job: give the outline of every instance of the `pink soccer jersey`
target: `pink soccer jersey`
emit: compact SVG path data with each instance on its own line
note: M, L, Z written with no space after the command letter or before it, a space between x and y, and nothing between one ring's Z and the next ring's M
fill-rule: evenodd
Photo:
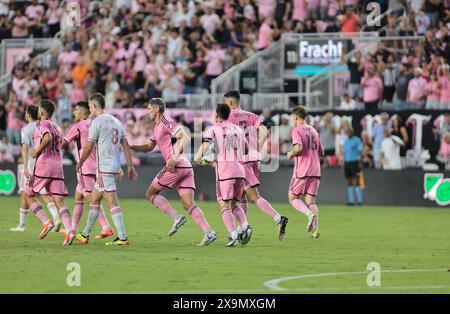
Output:
M68 142L76 141L77 148L78 154L78 161L83 153L83 148L87 144L88 140L89 132L89 128L91 124L91 119L86 119L79 122L73 125L64 138ZM95 145L91 153L84 163L81 169L81 175L96 175L97 165L96 154L97 156L96 147Z
M179 143L172 144L172 140L179 131L181 131L182 127L177 125L175 121L168 117L162 116L160 121L155 127L152 135L150 139L158 144L163 157L166 162L170 160L175 151L178 147ZM183 152L179 157L175 167L180 168L191 168L192 166L190 162L184 154Z
M244 130L246 139L248 143L248 153L244 159L245 162L256 161L260 160L259 156L258 143L258 129L261 124L259 117L254 113L239 109L233 108L227 121L231 123L240 127Z
M50 120L45 120L41 121L37 121L36 128L34 135L35 148L38 148L45 134L49 133L52 137L51 141L48 145L37 158L35 164L35 168L33 174L38 177L45 178L60 179L64 179L61 151L60 150L62 135L61 129L57 124Z
M314 177L321 177L320 158L320 152L322 151L322 147L319 136L318 132L311 126L307 124L303 124L296 127L292 130L292 137L293 145L299 144L303 147L299 156L295 157L295 164L294 173L297 178Z
M217 156L216 163L216 178L220 181L234 179L245 178L244 168L242 164L244 158L244 154L246 142L244 132L237 126L226 121L207 128L203 140L218 144L215 147Z

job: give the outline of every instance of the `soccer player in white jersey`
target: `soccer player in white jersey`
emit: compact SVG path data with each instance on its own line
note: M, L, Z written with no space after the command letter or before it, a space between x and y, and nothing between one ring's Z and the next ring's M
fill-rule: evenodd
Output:
M21 151L23 163L23 171L18 175L20 179L19 189L21 194L21 198L19 214L19 225L10 229L10 231L17 232L23 232L26 228L26 222L29 211L25 203L23 188L25 187L26 183L34 169L35 159L30 157L30 151L34 149L34 133L36 129L36 122L38 119L38 106L31 105L26 108L25 116L25 120L28 124L22 128L21 133L22 150ZM61 225L61 221L58 214L58 211L50 196L48 196L44 187L40 192L41 199L47 204L47 207L53 217L54 223L53 231L58 232Z
M121 169L120 164L121 147L123 149L127 164L129 178L133 181L137 179L137 174L132 162L131 152L123 125L120 121L111 115L104 112L105 104L104 96L100 93L96 93L89 98L89 109L94 119L89 129L88 143L83 148L83 153L75 169L79 171L90 155L95 145L97 145L97 174L95 186L90 196L90 204L88 220L83 232L77 234L77 240L85 244L89 242L89 236L95 223L98 218L102 199L105 198L107 204L118 232L118 237L113 241L105 243L111 245L117 246L130 244L129 243L125 228L122 210L118 201L116 182Z

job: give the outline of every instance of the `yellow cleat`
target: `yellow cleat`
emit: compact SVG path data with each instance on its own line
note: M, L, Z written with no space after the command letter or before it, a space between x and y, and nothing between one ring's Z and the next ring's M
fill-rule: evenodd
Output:
M320 237L320 231L317 229L313 231L310 237L313 239L316 239Z
M106 246L125 246L129 245L129 243L128 239L124 240L120 240L119 238L116 238L114 241L108 242L105 243Z
M80 243L84 244L88 244L89 240L89 237L85 237L81 234L83 233L77 233L76 236L76 241L77 239Z

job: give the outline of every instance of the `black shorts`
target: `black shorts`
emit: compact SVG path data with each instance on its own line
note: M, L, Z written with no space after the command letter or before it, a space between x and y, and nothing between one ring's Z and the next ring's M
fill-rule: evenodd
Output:
M359 176L360 170L359 162L357 161L353 161L351 162L345 162L344 166L344 170L345 176L347 179L352 178Z

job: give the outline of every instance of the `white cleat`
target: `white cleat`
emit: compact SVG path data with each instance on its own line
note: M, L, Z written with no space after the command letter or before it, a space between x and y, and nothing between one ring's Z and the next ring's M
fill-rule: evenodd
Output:
M52 230L52 232L59 232L62 223L60 219L56 219L58 220L55 220L54 226Z
M202 240L198 245L199 246L207 246L213 242L217 239L217 235L213 230L211 233L205 234Z
M26 229L25 225L21 225L19 224L18 226L11 228L10 227L10 231L15 232L24 232Z
M234 238L229 238L229 242L224 246L226 247L232 247L237 246L239 245L239 241L238 237Z
M185 216L181 215L174 223L170 231L169 232L169 237L173 236L187 221Z

